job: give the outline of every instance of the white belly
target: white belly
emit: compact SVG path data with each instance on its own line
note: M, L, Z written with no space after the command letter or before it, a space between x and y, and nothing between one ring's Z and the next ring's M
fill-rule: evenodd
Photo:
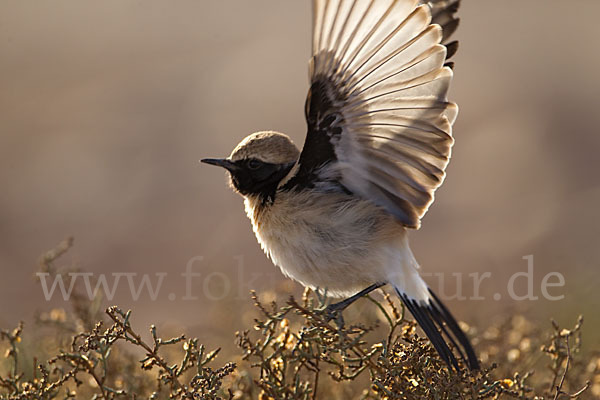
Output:
M348 296L374 283L396 280L392 275L403 274L406 266L416 273L416 264L407 243L405 229L385 212L370 202L342 194L311 192L301 194L294 192L279 193L273 204L264 207L251 199L246 199L246 212L251 220L256 236L264 251L285 275L311 288L326 289L331 296Z

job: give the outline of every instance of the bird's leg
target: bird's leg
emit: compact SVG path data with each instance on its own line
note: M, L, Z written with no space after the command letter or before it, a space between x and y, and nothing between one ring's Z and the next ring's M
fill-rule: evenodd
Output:
M325 308L325 312L327 321L334 319L338 320L339 325L343 326L343 320L341 317L341 312L350 305L357 300L362 297L368 294L374 290L381 287L387 283L381 282L377 283L373 284L352 296L348 298L337 303L331 304Z

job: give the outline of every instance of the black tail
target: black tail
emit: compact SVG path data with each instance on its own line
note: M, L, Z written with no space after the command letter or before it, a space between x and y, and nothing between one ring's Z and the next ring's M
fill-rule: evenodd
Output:
M420 303L397 290L398 295L409 310L428 337L441 358L450 366L456 370L460 369L455 356L448 346L446 339L455 347L461 358L470 370L479 370L479 363L475 353L469 341L450 312L443 304L431 289L429 289L431 298L427 304Z

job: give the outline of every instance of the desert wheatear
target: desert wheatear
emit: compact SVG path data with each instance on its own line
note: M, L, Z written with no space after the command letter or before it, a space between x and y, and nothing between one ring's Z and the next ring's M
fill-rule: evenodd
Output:
M341 310L355 299L384 284L391 284L420 325L443 360L458 370L457 358L446 343L451 342L459 356L470 369L478 369L478 360L468 340L450 313L418 274L419 266L409 247L407 229L419 227L423 216L433 201L435 191L442 183L453 143L452 130L458 107L447 100L447 94L453 74L449 58L456 50L457 42L445 42L459 23L454 15L460 0L313 0L313 54L310 60L310 85L305 108L308 131L301 153L286 135L272 131L254 133L242 140L227 159L202 159L206 163L227 168L233 189L244 197L246 211L262 249L285 275L310 288L326 288L329 294L352 297L333 306L332 310Z

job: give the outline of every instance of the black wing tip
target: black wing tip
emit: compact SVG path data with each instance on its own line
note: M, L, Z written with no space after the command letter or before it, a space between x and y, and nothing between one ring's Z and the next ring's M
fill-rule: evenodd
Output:
M451 4L448 8L449 12L450 12L453 14L457 12L459 10L460 6L461 0L456 0L455 2Z
M448 345L447 340L453 345L462 360L468 367L470 371L479 370L480 366L474 350L471 345L468 339L446 307L441 302L437 296L430 290L429 291L432 297L428 305L419 304L416 300L410 298L397 290L398 295L409 310L417 322L423 330L442 359L447 365L457 371L461 370L455 355Z
M446 50L447 48L446 60L450 59L452 57L457 53L459 46L459 42L456 40L453 41L446 44L445 43Z
M432 23L440 25L442 29L442 38L441 43L446 45L447 47L453 45L454 49L448 49L447 59L451 58L457 50L457 45L453 42L449 42L449 40L456 31L460 24L460 18L455 15L457 13L460 6L461 0L448 1L446 0L430 0L429 3L433 10L432 15Z
M460 18L455 18L443 25L442 26L442 42L445 42L454 34L458 27L460 23Z

